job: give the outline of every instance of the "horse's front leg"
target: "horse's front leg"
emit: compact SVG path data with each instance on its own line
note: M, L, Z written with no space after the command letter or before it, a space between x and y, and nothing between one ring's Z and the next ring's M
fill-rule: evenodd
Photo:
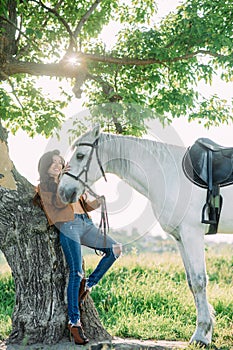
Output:
M182 257L186 272L188 283L194 297L197 313L196 330L191 338L190 343L196 342L200 344L207 345L211 343L213 328L213 310L212 306L208 304L206 292L207 279L206 270L204 250L204 238L202 233L193 232L190 228L185 229L183 227L177 240L179 249Z

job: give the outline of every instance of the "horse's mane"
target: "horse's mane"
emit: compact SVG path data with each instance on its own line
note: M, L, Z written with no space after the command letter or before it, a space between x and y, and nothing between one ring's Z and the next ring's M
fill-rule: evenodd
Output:
M146 138L140 138L135 136L129 135L119 135L108 133L102 132L100 135L100 142L103 141L110 141L117 146L121 140L125 142L125 140L129 140L130 142L134 142L138 144L143 146L143 149L153 154L157 154L159 152L163 151L165 148L168 149L171 147L176 149L179 150L184 149L184 147L176 145L172 145L165 142L161 142L159 141Z

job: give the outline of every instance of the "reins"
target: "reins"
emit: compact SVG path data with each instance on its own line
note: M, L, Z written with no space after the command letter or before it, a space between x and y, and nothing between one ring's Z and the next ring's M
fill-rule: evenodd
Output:
M97 161L103 177L104 177L105 181L107 181L106 176L104 171L99 157L98 148L98 144L99 138L98 138L92 143L85 142L81 142L76 146L87 146L91 147L91 151L86 164L77 176L69 172L65 172L64 176L65 175L67 175L73 178L77 181L78 181L83 185L85 190L91 195L101 202L101 217L99 227L99 229L103 232L104 236L105 241L106 239L106 234L108 233L109 229L109 224L107 211L106 202L105 196L100 196L95 193L90 187L87 183L88 181L88 173L93 155L93 154L95 150L96 154ZM84 174L85 176L85 181L83 181L80 177Z

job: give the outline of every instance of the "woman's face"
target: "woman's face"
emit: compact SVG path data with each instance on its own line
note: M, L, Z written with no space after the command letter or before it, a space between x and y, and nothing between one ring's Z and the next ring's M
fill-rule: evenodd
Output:
M52 177L55 177L53 178L58 179L59 176L63 167L63 162L61 158L57 155L54 155L53 157L53 161L51 165L48 170L48 174Z

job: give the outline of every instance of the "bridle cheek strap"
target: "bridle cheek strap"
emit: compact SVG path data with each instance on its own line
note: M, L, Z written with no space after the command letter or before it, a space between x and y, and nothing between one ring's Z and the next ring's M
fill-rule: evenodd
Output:
M87 192L101 202L101 218L99 226L99 228L103 233L104 235L105 245L106 247L106 235L109 230L109 224L107 211L106 202L105 196L100 196L95 193L90 187L87 183L88 181L88 172L94 151L95 149L98 164L101 171L101 173L107 183L107 181L106 176L104 171L99 157L98 148L98 143L99 139L98 137L92 145L92 143L84 142L79 143L77 146L88 146L92 148L86 164L78 175L75 175L69 172L66 172L65 175L67 175L75 179L75 180L80 182L84 187L84 191L87 190ZM80 178L84 173L85 175L85 181L84 181Z
M92 143L84 142L79 143L77 146L88 146L92 148L90 153L86 164L78 175L74 175L68 172L64 173L67 175L73 178L78 181L82 182L82 184L85 184L85 187L88 187L87 183L88 181L87 174L89 169L93 154L94 150L96 151L96 156L99 167L101 171L101 173L107 183L107 181L106 176L104 171L99 157L98 148L98 143L99 139L98 137L92 145ZM85 182L83 182L80 178L80 177L84 172L85 174Z

